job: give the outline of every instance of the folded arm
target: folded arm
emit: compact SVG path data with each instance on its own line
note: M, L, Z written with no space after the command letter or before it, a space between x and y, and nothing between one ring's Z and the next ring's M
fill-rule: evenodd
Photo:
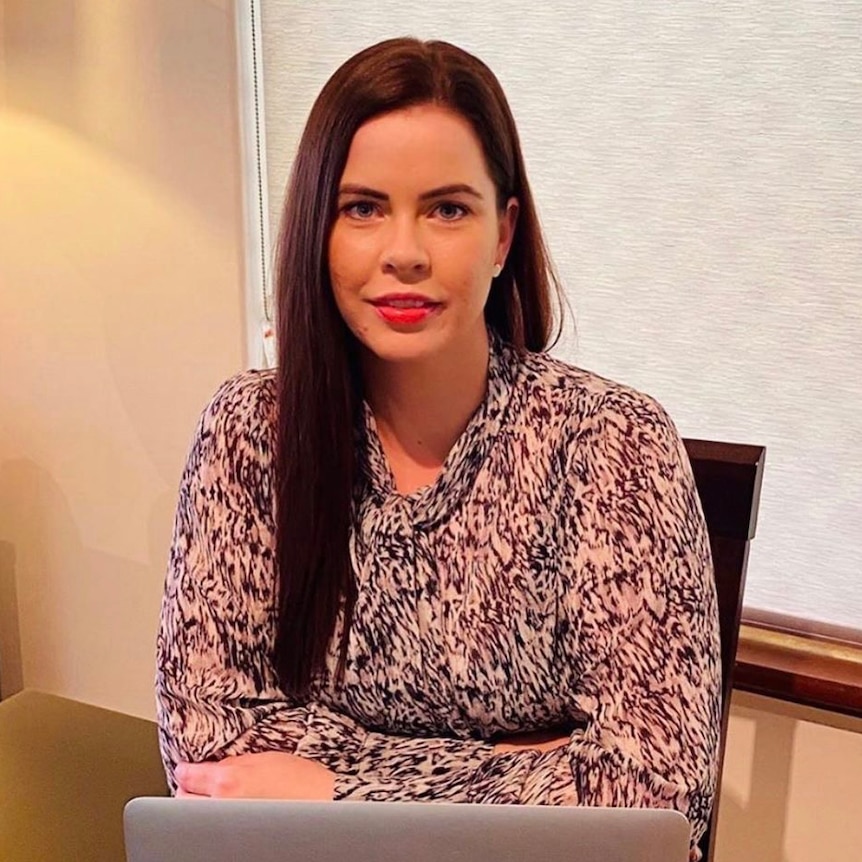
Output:
M443 785L459 783L468 764L478 765L493 749L484 742L450 739L413 739L369 733L359 723L319 703L300 704L290 701L279 686L271 660L275 626L274 528L271 507L271 453L266 418L274 403L254 377L243 374L223 384L201 417L182 478L157 639L157 709L162 755L170 787L176 791L175 768L181 762L219 761L232 756L278 751L317 761L339 775L357 776L365 765L375 762L374 772L382 782L391 779L403 765L416 762L420 752L428 752L414 778L426 771L432 786L416 796L446 794Z
M569 494L559 527L563 535L577 537L574 584L564 603L573 634L560 646L574 671L570 694L573 712L587 717L586 727L574 731L564 743L505 751L484 748L467 758L436 740L417 740L411 744L370 733L351 769L335 779L339 798L402 800L429 797L467 802L661 807L679 809L692 822L693 844L705 830L714 797L720 714L720 654L717 607L710 552L701 508L683 443L663 410L648 399L627 404L625 394L620 405L609 404L598 422L572 447Z
M673 807L690 817L695 840L706 826L715 784L719 694L717 616L708 545L693 480L678 435L660 409L644 424L613 415L594 431L601 438L576 447L569 500L560 528L572 535L592 536L577 548L578 586L567 599L575 634L563 645L575 670L571 705L590 720L560 745L499 747L473 739L406 737L370 731L324 705L290 703L279 687L270 661L274 624L271 516L253 490L270 481L265 442L237 432L235 415L261 414L254 395L235 382L225 385L203 416L183 479L158 640L158 697L162 750L170 781L177 761L203 761L268 751L284 752L316 761L335 773L334 794L337 799L410 800Z

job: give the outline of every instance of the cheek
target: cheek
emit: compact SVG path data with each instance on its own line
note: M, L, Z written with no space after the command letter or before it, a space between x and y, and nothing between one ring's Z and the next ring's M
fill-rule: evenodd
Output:
M471 306L478 312L483 311L487 303L492 284L486 268L482 266L481 270L476 272L471 293Z
M328 245L328 260L329 278L333 297L336 305L342 317L346 319L346 300L349 294L348 286L350 281L349 267L345 266L350 257L344 253L343 243L334 230Z
M333 229L328 246L328 263L330 276L333 286L337 293L336 285L340 285L344 283L347 273L345 272L346 264L350 256L346 253L344 240L337 229Z
M435 237L433 243L433 264L439 272L445 271L450 282L474 283L481 280L491 272L497 247L491 242L487 230L478 228L462 233L453 233L447 236Z
M358 287L358 275L356 271L356 257L351 252L349 245L351 245L334 231L329 244L328 261L330 280L336 303L343 315L345 311L345 304Z
M368 281L374 271L375 259L372 246L366 237L357 236L348 230L341 231L336 227L332 232L328 249L328 258L329 270L334 290L344 296L357 291Z
M457 249L449 249L447 253L440 256L439 262L447 274L446 280L457 292L462 302L473 307L484 307L491 286L490 271L492 266L494 249L488 249L488 243L477 237L473 242L463 244Z
M357 298L362 288L367 281L367 267L354 243L340 231L333 230L328 247L328 262L331 287L336 307L347 326L359 340L363 341L368 325L361 311L361 304Z

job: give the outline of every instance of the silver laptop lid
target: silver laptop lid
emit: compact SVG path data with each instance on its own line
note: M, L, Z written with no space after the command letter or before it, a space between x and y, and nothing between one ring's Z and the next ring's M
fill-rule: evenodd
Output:
M366 862L567 862L685 862L688 857L690 826L680 813L666 810L424 803L305 802L141 798L130 801L124 810L127 862Z

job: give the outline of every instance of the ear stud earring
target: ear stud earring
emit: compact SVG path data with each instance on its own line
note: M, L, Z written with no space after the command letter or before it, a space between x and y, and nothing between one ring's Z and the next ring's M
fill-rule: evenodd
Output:
M495 264L493 269L492 278L497 278L500 274L502 270L502 265L499 264Z

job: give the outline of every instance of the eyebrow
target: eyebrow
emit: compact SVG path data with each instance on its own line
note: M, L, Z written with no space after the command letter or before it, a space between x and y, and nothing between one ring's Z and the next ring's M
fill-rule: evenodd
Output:
M481 200L483 196L478 191L468 184L452 184L439 187L422 193L419 197L422 201L455 194L466 194ZM388 195L383 192L365 186L354 184L344 184L339 189L339 195L357 195L383 201L388 200Z

